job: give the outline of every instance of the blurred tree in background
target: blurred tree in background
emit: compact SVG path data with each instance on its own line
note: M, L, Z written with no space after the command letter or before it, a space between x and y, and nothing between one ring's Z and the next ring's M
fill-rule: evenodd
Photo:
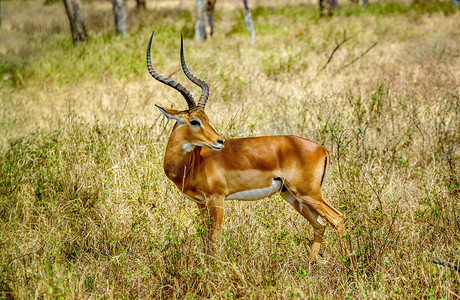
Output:
M81 8L81 4L80 0L63 0L67 15L68 16L72 34L73 44L77 45L81 42L85 41L89 38L84 24L84 19L83 14Z
M112 0L113 10L114 19L116 32L118 35L121 34L125 36L129 34L129 30L127 20L127 15L125 7L124 0Z
M139 9L146 10L146 0L136 0L136 7L139 11Z

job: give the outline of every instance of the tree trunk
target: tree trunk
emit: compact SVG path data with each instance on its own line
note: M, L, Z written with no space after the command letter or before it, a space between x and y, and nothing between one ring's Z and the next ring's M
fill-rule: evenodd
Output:
M44 6L48 6L54 4L58 2L58 0L45 0L44 5Z
M321 16L322 16L327 13L330 17L333 13L333 9L338 7L338 0L319 0L320 10L320 12Z
M368 0L362 0L363 7L365 7L365 9L368 5ZM359 0L352 0L353 3L358 6L359 4Z
M197 0L197 20L195 24L195 39L201 39L206 40L206 34L205 23L203 14L204 8L203 0Z
M127 20L127 16L125 7L124 2L124 0L112 0L113 7L113 11L115 26L116 32L119 36L119 34L124 34L122 35L126 36L129 34L129 30Z
M252 46L255 42L255 31L253 25L253 23L250 10L249 9L247 0L243 0L244 9L245 19L246 24L249 32L251 36L251 44Z
M63 0L67 15L68 16L72 34L73 43L75 46L84 41L88 40L88 35L85 28L83 14L80 8L81 7L80 0Z
M136 9L141 10L146 10L146 0L136 0Z
M209 28L210 26L210 35L212 38L214 31L213 21L213 17L216 1L217 0L207 0L206 5L206 12Z

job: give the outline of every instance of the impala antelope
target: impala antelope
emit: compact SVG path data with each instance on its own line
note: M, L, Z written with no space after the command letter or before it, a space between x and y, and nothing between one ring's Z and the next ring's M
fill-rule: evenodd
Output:
M344 215L322 198L321 188L330 159L327 150L318 144L297 136L267 136L244 138L225 139L215 131L209 122L205 109L209 94L209 87L205 82L192 75L186 65L183 52L183 41L181 36L180 56L182 69L189 80L200 87L202 91L199 101L196 103L191 93L179 83L159 75L152 67L150 51L153 35L153 31L147 47L147 67L152 77L162 83L179 91L185 99L189 108L181 111L155 105L165 117L176 121L167 145L164 160L164 170L167 176L186 197L197 204L201 213L210 218L209 238L213 243L218 235L223 220L224 200L253 200L265 198L277 192L303 216L314 227L314 240L309 257L309 261L315 261L318 255L326 226L326 221L332 225L341 237L344 233Z

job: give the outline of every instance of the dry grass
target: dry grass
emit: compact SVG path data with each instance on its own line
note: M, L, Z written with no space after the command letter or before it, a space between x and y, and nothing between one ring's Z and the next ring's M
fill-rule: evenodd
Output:
M232 12L229 2L218 7L216 38L205 43L186 38L186 57L191 70L210 84L212 90L207 112L218 131L227 137L273 134L297 134L325 145L333 159L324 189L325 198L345 213L350 260L340 256L340 244L332 230L326 232L321 261L312 269L307 265L312 228L278 196L255 202L227 201L222 235L216 257L206 257L200 234L202 230L194 203L184 200L162 171L162 156L172 124L160 117L153 104L182 109L186 105L178 93L154 81L145 70L145 49L151 28L156 28L152 55L154 65L161 74L169 75L178 69L179 31L191 36L193 1L160 1L160 6L145 13L131 12L131 35L126 39L114 37L109 5L97 2L85 3L92 41L73 50L61 3L46 8L35 2L2 3L3 24L0 28L2 68L0 115L0 297L33 298L428 298L454 299L460 296L460 275L455 270L431 264L433 258L457 264L460 258L459 120L460 116L460 21L458 13L391 12L386 5L368 12L345 5L333 19L319 19L317 9L299 0L287 7L261 6L253 10L257 40L252 48L238 9ZM323 72L319 71L345 30L353 38L339 49ZM377 46L351 66L339 69L376 42ZM172 76L196 94L198 90L179 72ZM51 11L58 18L43 18Z

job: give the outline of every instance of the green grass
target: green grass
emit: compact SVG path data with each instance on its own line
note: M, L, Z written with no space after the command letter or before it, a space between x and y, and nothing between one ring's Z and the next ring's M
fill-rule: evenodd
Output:
M97 80L99 76L107 76L123 79L139 78L144 72L144 63L138 50L144 47L148 34L152 29L156 29L155 42L167 48L177 45L177 39L171 39L170 36L179 36L182 32L185 38L192 39L194 32L191 12L184 10L177 10L159 9L147 13L141 12L134 16L135 21L134 28L135 33L126 38L117 37L113 31L104 29L103 33L97 32L91 37L89 42L81 46L75 48L68 42L70 38L66 28L67 24L54 25L53 31L36 35L34 26L25 26L25 46L23 51L20 55L7 53L0 55L0 76L8 76L7 83L15 87L19 87L27 81L27 85L48 82L60 84L68 84L83 78ZM385 16L397 14L409 14L414 17L426 14L441 12L445 14L453 14L458 10L445 1L417 1L409 5L398 2L371 3L368 8L345 4L335 12L337 16L352 17L363 15L377 15ZM296 24L311 23L317 24L319 17L317 9L308 5L270 7L256 6L251 11L257 34L265 34L280 35L285 32L279 30L277 19L281 17L292 21ZM230 39L233 35L246 36L247 32L242 9L234 12L232 17L235 21L225 35ZM111 17L106 12L94 14L90 22L90 29L100 31L104 27L97 21ZM153 55L159 57L159 67L164 58L165 53L153 47ZM38 53L47 52L46 58ZM160 19L164 20L159 23L154 21ZM221 21L218 16L216 22ZM140 40L138 36L145 37Z
M446 15L457 13L458 8L452 6L451 2L447 1L440 1L436 0L432 1L421 1L414 1L409 4L401 2L396 2L374 3L370 2L368 7L366 8L358 6L346 5L337 11L337 15L348 16L356 16L365 14L380 15L385 16L399 14L403 14L414 17L426 14L431 14L441 12Z
M131 35L126 38L117 37L115 32L110 30L101 30L99 22L110 16L105 12L96 12L89 21L90 33L90 40L79 47L73 47L67 28L68 24L62 23L48 25L58 27L56 31L39 32L32 26L24 26L21 38L24 44L19 55L14 50L0 56L0 76L8 76L9 80L1 82L3 86L19 87L24 84L33 85L47 83L60 84L68 84L83 78L90 80L97 80L102 76L122 79L137 78L145 72L145 53L139 53L139 48L144 48L150 32L155 29L155 42L171 48L177 46L178 39L169 39L170 35L179 37L182 32L186 38L193 38L193 26L190 12L183 10L159 10L151 12L140 12L134 17L136 22L131 30ZM153 46L152 53L156 57L167 54ZM57 4L50 8L41 6L40 10L45 11L53 9ZM165 20L160 23L154 21L162 18ZM181 22L173 22L174 18L179 18ZM46 52L46 57L40 54ZM137 37L144 36L143 40Z

